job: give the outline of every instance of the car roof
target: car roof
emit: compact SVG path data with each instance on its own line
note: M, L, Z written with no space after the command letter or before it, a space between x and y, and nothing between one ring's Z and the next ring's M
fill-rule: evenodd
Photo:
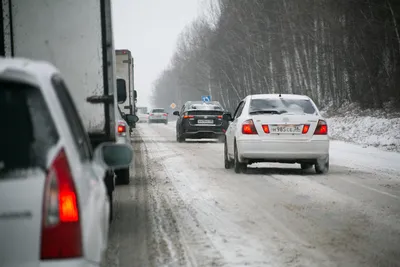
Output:
M249 98L252 99L276 99L280 98L291 99L302 99L307 100L311 99L309 97L305 95L291 94L255 94L253 95L249 95Z
M221 106L220 102L216 101L211 101L207 102L201 101L188 101L184 104L187 105L192 104L196 105L200 104L209 105L216 105Z
M38 87L42 90L48 88L41 86L42 81L51 78L55 73L60 74L59 70L49 63L44 61L33 60L24 58L10 58L0 57L0 79L4 80L27 83L33 86Z

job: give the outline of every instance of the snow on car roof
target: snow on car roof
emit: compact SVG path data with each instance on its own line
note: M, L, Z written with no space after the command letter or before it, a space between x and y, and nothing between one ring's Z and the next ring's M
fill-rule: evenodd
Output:
M310 99L309 97L305 95L289 94L257 94L253 95L250 95L251 99L263 99L268 98L272 99L276 98L280 98L280 97L288 99Z
M39 61L22 58L8 58L0 57L0 79L2 79L27 83L33 86L40 87L41 81L48 79L55 73L60 73L59 70L49 63L44 61Z

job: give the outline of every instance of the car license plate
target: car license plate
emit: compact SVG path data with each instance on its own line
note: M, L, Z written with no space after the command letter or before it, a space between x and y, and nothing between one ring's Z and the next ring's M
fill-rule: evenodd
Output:
M197 122L200 124L213 124L213 120L203 120L199 119Z
M301 125L273 125L275 126L270 126L270 132L273 133L300 133L302 132L302 128Z

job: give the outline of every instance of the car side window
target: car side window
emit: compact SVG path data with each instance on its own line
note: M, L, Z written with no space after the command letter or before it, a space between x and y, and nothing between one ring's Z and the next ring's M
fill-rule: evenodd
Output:
M241 102L240 102L236 110L234 115L234 119L237 119L242 113L244 106L245 102L243 101Z
M57 76L52 76L52 83L55 89L56 94L59 99L68 125L71 130L76 147L80 155L80 158L82 161L91 160L92 156L92 148L88 136L79 116L74 103L63 80Z

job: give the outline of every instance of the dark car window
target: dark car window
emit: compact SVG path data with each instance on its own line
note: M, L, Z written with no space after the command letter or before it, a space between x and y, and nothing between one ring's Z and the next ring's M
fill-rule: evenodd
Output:
M20 169L25 169L33 167L40 167L44 169L47 167L47 155L50 148L57 144L59 137L47 105L40 90L37 88L21 83L0 81L0 118L2 127L0 133L0 173L6 173L13 170Z
M81 161L90 160L92 156L92 149L89 141L88 136L83 126L79 115L77 111L74 103L63 81L60 77L55 76L52 78L52 82L63 109L67 122L71 130L76 146L76 147L79 152Z
M153 109L152 112L155 113L164 113L165 112L164 109Z
M236 118L240 117L240 116L242 113L244 106L245 102L243 101L241 102L240 102L235 112L234 116L235 120Z

